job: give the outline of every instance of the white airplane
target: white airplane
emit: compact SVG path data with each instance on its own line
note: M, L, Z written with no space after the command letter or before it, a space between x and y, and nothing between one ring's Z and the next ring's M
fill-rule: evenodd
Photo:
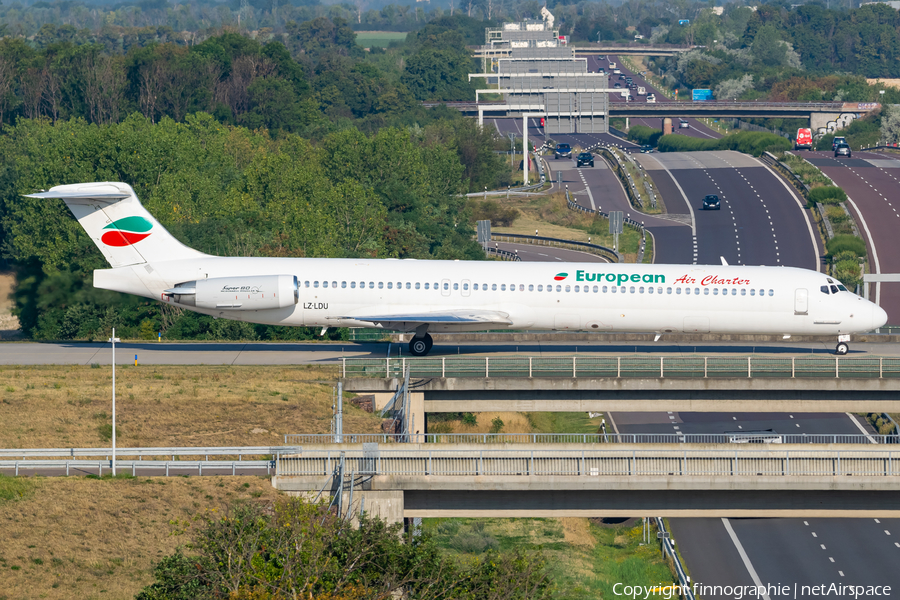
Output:
M850 334L870 331L887 323L886 311L846 290L842 284L823 274L798 268L727 266L673 265L396 260L390 259L272 258L221 257L204 254L180 243L141 205L133 189L125 183L100 182L57 186L28 198L62 198L113 268L94 271L94 287L138 295L216 317L264 324L323 327L370 327L414 333L408 347L412 356L425 356L433 346L430 332L454 332L496 329L565 330L608 332L706 333L725 334L837 335L836 354L847 354Z

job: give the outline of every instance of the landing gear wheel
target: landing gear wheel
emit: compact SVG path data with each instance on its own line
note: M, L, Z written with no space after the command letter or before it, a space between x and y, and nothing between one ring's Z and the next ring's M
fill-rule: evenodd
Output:
M841 342L836 345L835 354L841 356L845 355L849 352L849 347L847 343Z
M409 351L412 356L426 356L433 346L433 339L427 332L424 336L419 338L415 337L409 342Z

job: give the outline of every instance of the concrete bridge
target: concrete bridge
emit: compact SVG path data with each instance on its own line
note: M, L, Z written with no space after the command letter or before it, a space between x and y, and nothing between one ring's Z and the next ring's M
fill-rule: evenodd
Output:
M307 496L331 485L342 495L343 505L359 503L353 511L363 509L394 520L404 517L632 516L811 517L900 517L900 451L878 447L788 445L760 448L691 445L561 444L549 445L346 444L303 448L297 454L278 456L273 486L287 492Z
M574 46L568 46L576 55L587 56L585 55L650 56L670 57L696 48L700 48L704 46L682 45L671 45L667 44L655 45L634 43L636 44L593 44ZM473 58L481 59L492 58L501 58L510 56L513 50L519 50L519 48L485 46L469 47Z
M837 120L841 115L851 113L855 115L871 112L881 107L879 103L852 103L830 102L811 103L799 102L744 102L710 101L706 102L663 102L650 104L643 102L621 102L609 103L608 112L609 117L705 118L809 118L811 128L826 127L829 122ZM478 117L480 121L486 116L496 118L518 118L542 116L545 106L539 102L527 104L511 104L506 101L494 102L451 102L443 103L469 116ZM425 102L426 107L436 106L442 103Z

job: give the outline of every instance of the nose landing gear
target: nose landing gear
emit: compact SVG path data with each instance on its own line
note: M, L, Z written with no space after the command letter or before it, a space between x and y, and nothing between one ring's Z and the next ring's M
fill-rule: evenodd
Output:
M836 347L835 352L836 355L842 356L847 354L849 350L848 344L844 342L839 342Z

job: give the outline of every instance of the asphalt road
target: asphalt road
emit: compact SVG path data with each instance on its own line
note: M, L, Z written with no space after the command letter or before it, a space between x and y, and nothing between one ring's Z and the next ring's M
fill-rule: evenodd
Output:
M817 166L839 186L846 191L850 199L847 203L860 228L860 232L867 244L872 273L900 274L900 243L897 238L897 232L900 227L900 200L897 196L897 191L900 186L900 159L891 154L856 152L851 159L835 158L831 152L797 153ZM888 323L900 323L900 283L879 283L870 285L870 298L888 312Z
M720 256L730 264L781 266L793 266L816 270L820 267L822 250L818 246L818 239L803 203L783 181L757 159L737 152L716 152L666 153L642 154L636 158L650 174L663 197L669 214L688 213L694 225L692 235L692 261L696 264L720 264ZM722 204L721 210L701 211L702 198L708 194L717 194Z
M605 263L609 261L600 256L585 252L549 246L539 246L528 244L520 244L501 242L494 242L496 248L514 253L524 262L601 262Z
M693 581L712 586L759 585L788 585L794 598L794 586L837 585L891 585L894 591L900 590L900 572L896 567L900 558L900 547L895 541L900 533L900 520L847 519L742 519L685 518L670 520L672 534L691 573ZM709 413L677 413L659 414L615 413L610 415L621 433L642 433L682 431L686 433L722 433L727 431L773 429L778 433L839 434L860 434L862 428L871 433L871 428L847 414ZM701 593L702 600L733 600L735 596L712 592ZM811 598L816 596L799 588L796 598ZM784 597L770 594L771 600Z
M406 356L406 344L392 344L385 342L301 342L295 343L191 342L187 343L125 342L116 345L116 364L133 365L137 354L139 365L272 365L335 364L342 358L383 358L387 356ZM770 355L780 357L819 355L833 355L833 344L821 342L784 342L749 344L745 342L701 343L675 343L666 341L666 335L657 343L606 342L599 333L594 341L527 342L486 342L482 343L443 341L435 343L430 357L462 355L475 356L518 355L536 356L607 355L632 355L679 357L698 355ZM0 365L111 365L111 348L109 343L59 343L9 342L0 344ZM849 356L900 356L900 345L883 342L853 342Z
M619 57L610 56L603 60L596 56L587 56L589 72L596 72L600 67L604 68L609 75L609 83L611 87L617 82L622 83L624 89L625 80L618 80L619 75L611 74L609 67L609 61L615 62L624 76L631 76L636 85L645 87L648 93L655 93L657 104L664 104L674 102L649 83L639 74L625 68ZM719 133L711 129L697 119L691 118L682 119L676 114L668 115L672 120L675 133L688 136L709 139L716 139L722 137ZM663 129L662 118L630 118L630 126L638 124L661 130ZM610 101L617 103L627 101L620 95L610 93ZM631 90L633 102L646 102L646 96L635 96L635 90ZM678 128L681 120L688 121L689 128Z

